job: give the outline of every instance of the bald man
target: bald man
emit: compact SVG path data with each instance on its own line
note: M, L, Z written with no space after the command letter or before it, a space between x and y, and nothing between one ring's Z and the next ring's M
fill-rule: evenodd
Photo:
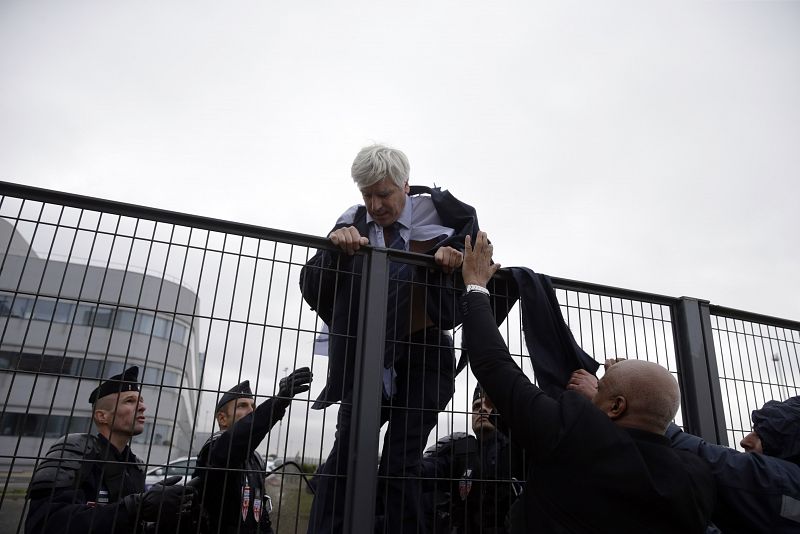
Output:
M484 232L479 232L474 249L467 238L462 276L468 290L461 301L464 324L464 344L469 353L473 372L509 426L514 440L525 448L529 469L525 493L511 511L511 532L626 532L675 533L705 532L715 497L714 483L709 467L696 456L672 449L664 434L679 405L678 385L670 373L656 364L637 361L623 361L610 368L598 385L598 391L591 402L575 391L567 391L556 400L545 394L527 378L511 357L495 323L486 285L500 265L491 263L492 249Z

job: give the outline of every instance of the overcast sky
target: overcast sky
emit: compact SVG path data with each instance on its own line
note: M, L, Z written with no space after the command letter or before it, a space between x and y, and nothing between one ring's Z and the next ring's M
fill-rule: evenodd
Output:
M441 185L477 208L503 265L525 265L552 275L672 295L705 298L714 303L800 320L800 176L800 2L463 2L199 2L2 1L0 7L0 175L5 180L318 235L325 234L341 212L361 199L348 174L357 149L375 140L406 150L412 164L412 183Z
M324 236L342 211L361 199L348 174L353 157L361 147L377 140L403 149L411 161L411 183L442 186L476 207L503 266L523 265L550 275L670 295L704 298L716 304L798 320L800 316L800 104L800 2L536 2L530 1L310 2L0 1L0 179L87 195Z

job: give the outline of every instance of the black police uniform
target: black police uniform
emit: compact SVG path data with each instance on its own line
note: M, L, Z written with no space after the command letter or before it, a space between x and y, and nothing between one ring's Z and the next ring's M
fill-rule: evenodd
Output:
M122 534L136 531L136 517L121 502L122 497L145 491L145 476L143 464L127 447L120 453L103 435L69 434L54 444L36 470L29 487L30 509L26 524L26 533L112 533Z
M506 533L505 519L511 505L523 489L524 469L522 451L512 445L506 436L499 432L494 432L483 441L465 433L456 433L443 438L427 450L423 462L423 477L437 479L434 488L428 487L425 500L434 509L425 511L428 518L432 515L434 525L430 530L434 532L475 533Z
M202 479L191 483L201 491L203 507L206 513L204 529L211 533L272 534L270 518L271 500L266 493L266 465L260 454L255 450L270 430L284 415L290 403L291 398L272 398L257 406L254 411L234 423L230 428L214 433L203 446L198 456L197 467L194 476ZM248 381L244 381L225 393L217 404L216 411L232 400L240 398L253 398ZM288 383L295 377L306 373L307 379L295 378L295 384L310 382L310 371L306 368L300 368L281 381L281 396L294 394ZM308 387L294 385L294 392L306 391Z
M74 533L123 534L155 531L156 523L142 521L142 495L149 495L150 510L156 492L145 494L145 474L143 462L126 445L121 452L101 434L69 434L58 440L49 450L44 460L39 463L34 473L28 489L30 505L24 531L30 534L56 534ZM92 392L89 401L92 405L100 398L110 394L126 391L138 391L138 368L134 366L104 382ZM176 524L181 503L174 500L172 505L158 505L157 516L165 531ZM190 491L185 496L175 498L188 507L191 502ZM184 489L170 488L170 492L178 491L184 494Z

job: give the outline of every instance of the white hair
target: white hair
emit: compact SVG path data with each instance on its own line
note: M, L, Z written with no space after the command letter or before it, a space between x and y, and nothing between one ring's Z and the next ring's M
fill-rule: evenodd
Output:
M389 178L399 187L403 188L409 179L410 167L407 157L402 151L378 144L374 144L361 149L354 160L351 169L351 175L358 188L362 189L370 186L385 178Z

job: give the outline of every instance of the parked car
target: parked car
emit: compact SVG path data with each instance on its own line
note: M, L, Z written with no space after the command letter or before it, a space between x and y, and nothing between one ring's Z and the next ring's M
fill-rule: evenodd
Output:
M152 468L146 472L145 486L147 490L153 485L163 480L167 477L178 475L184 477L180 484L185 484L189 481L196 466L197 457L184 457L171 461L167 466L159 466Z

